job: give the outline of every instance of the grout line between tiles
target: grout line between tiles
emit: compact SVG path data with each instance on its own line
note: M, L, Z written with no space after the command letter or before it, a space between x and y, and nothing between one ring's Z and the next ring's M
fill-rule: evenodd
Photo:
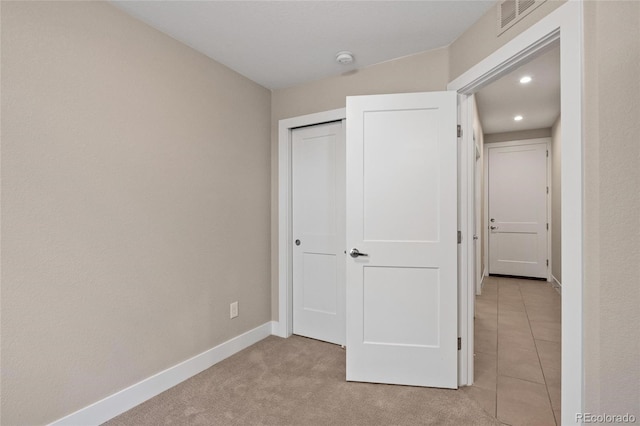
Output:
M534 341L536 340L545 342L554 343L560 344L562 342L558 342L553 340L543 339L539 339L535 338L535 335L534 337Z
M537 382L531 380L525 379L518 377L514 377L509 375L503 374L499 374L496 376L501 377L506 377L512 379L514 379L527 382L532 384L543 385L545 386L545 390L547 388L546 383L547 382L543 383Z

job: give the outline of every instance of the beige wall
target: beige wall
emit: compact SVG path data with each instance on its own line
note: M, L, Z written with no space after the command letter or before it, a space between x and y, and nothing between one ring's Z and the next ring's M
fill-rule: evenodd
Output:
M450 81L454 79L504 45L560 6L566 0L547 0L528 15L498 36L497 23L497 12L498 2L492 7L470 28L449 46L450 54Z
M2 366L2 425L49 423L270 320L269 244L270 92L254 83L103 2L2 2ZM231 321L228 316L230 301L240 301L240 317Z
M278 320L278 148L278 120L345 107L346 103L346 96L357 95L446 90L448 79L448 50L445 48L429 51L368 67L356 72L321 80L290 88L272 91L271 177L272 187L271 201L271 241L272 253L271 270L272 292L272 319Z
M484 142L488 143L505 142L510 141L531 139L540 138L551 137L551 128L543 128L541 129L535 129L509 132L488 134L484 135Z
M551 208L552 212L551 217L551 242L552 276L560 283L562 283L561 246L561 232L562 228L561 217L561 130L561 116L559 116L555 122L551 129L551 198Z
M273 91L272 104L272 116L276 125L278 120L321 111L344 107L346 96L374 94L445 90L448 82L448 53L446 48L441 48L413 55L371 66L356 71L294 87L277 90Z
M584 291L585 387L586 411L594 413L633 413L640 418L640 319L640 145L638 138L640 127L640 2L603 1L599 2L585 2L585 100L584 104L585 144L585 193L584 214L585 276Z

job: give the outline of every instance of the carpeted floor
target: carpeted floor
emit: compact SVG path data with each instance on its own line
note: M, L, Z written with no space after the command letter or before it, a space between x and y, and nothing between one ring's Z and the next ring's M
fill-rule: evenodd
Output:
M501 424L461 391L350 382L345 382L345 351L338 346L297 336L286 339L271 336L106 423L110 426L123 425L346 425L497 425Z

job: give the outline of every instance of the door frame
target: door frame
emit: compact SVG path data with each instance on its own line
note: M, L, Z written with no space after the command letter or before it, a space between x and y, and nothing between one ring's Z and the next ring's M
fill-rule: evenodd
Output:
M517 67L523 61L541 52L552 43L560 40L561 62L561 120L562 124L561 173L563 183L561 193L562 207L562 259L563 281L562 308L562 381L561 397L562 424L575 424L575 414L584 412L583 302L583 197L583 119L582 115L583 95L583 5L581 1L568 1L551 13L448 84L448 90L454 90L463 96L463 114L468 112L467 97ZM469 244L469 231L473 216L473 181L464 167L461 171L462 187L460 211L463 228L463 257L462 291L466 293L468 307L462 327L463 348L468 345L466 356L467 367L473 364L473 304L468 302L474 298L472 264L473 244ZM468 113L462 121L463 128L462 155L466 158L466 170L473 170L470 161L475 161L471 146L472 122Z
M490 143L484 144L484 162L483 166L484 174L488 178L484 180L483 196L485 201L484 206L484 212L485 222L482 231L487 230L489 226L489 181L488 177L489 163L489 149L503 147L520 146L545 143L547 151L546 164L546 173L547 191L546 210L548 227L547 238L547 258L548 262L547 273L547 281L551 282L552 261L551 250L552 232L553 228L552 223L552 208L551 204L552 198L552 177L551 168L552 162L551 137L545 137L539 138L515 140L503 142ZM483 244L486 255L486 262L483 266L489 275L489 260L490 256L489 247L489 232L487 232L487 238L484 238Z
M301 127L339 121L346 119L346 108L341 108L328 111L279 120L278 141L278 286L278 306L279 320L274 325L273 334L285 338L293 334L293 270L292 211L292 130Z
M484 263L482 256L483 251L479 248L482 243L481 235L483 231L482 218L482 171L482 166L477 163L482 157L483 159L474 128L473 141L475 151L474 174L474 229L475 258L474 262L475 276L474 274L476 296L481 295L482 289L482 285L486 269ZM473 102L475 103L475 97Z

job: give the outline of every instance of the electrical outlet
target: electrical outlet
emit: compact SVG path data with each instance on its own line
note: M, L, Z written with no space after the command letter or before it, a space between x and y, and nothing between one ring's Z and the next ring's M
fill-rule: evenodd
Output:
M230 318L232 319L238 316L239 315L238 308L238 302L236 301L230 304Z

